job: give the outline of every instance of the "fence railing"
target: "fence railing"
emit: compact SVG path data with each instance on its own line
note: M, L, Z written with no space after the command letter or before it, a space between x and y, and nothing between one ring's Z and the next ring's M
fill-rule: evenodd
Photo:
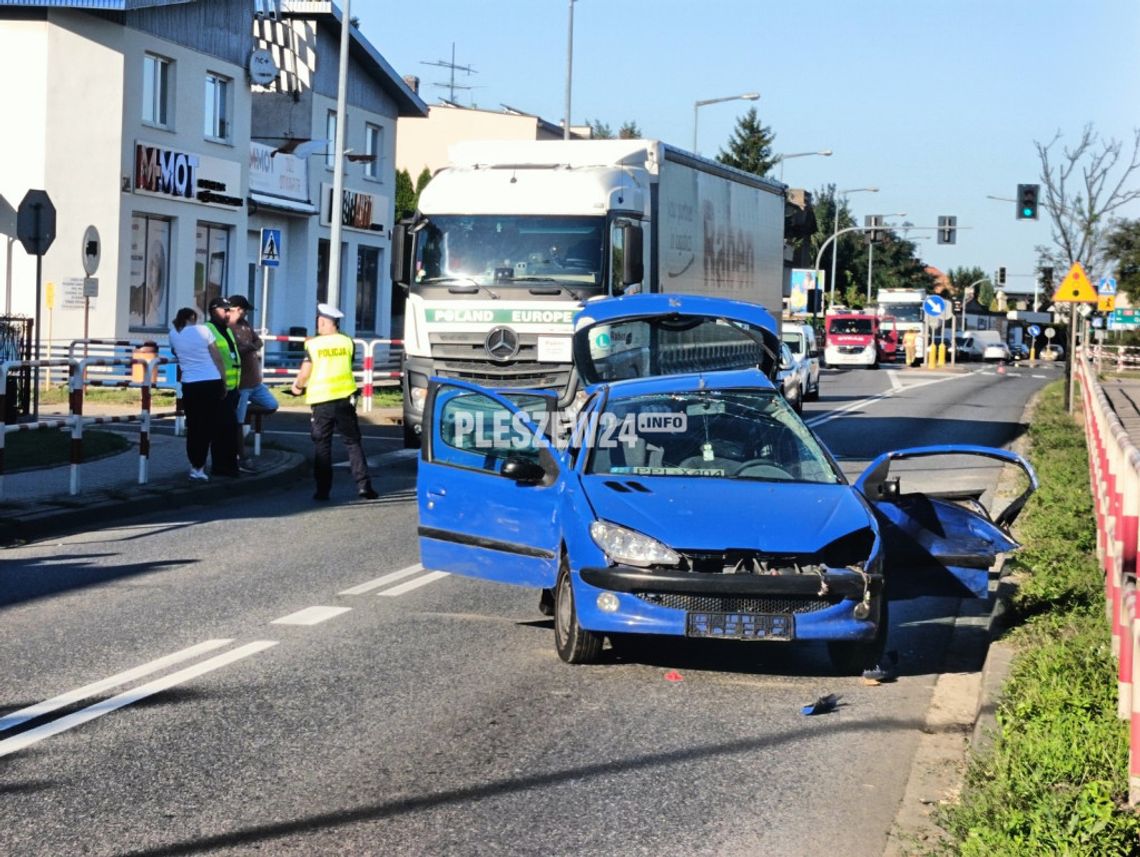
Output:
M1140 369L1140 347L1134 346L1089 345L1085 352L1096 365L1098 372L1119 372Z
M1106 614L1111 630L1113 651L1118 659L1118 716L1130 723L1129 778L1129 803L1140 807L1140 682L1134 672L1140 667L1140 615L1138 611L1136 582L1138 538L1140 531L1140 450L1133 444L1123 423L1114 410L1098 380L1095 368L1085 352L1078 352L1082 358L1074 361L1074 370L1080 382L1084 409L1091 483L1096 516L1098 557L1104 574Z

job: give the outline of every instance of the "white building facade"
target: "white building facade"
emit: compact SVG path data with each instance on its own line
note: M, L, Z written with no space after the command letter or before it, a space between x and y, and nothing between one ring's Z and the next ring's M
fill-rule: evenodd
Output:
M334 124L341 14L329 3L305 3L299 12L250 0L84 0L8 7L0 1L0 74L11 83L5 105L7 126L21 131L0 136L0 194L15 208L29 188L45 189L57 210L56 239L43 258L43 286L39 312L41 339L60 346L80 338L161 340L180 306L203 307L215 295L247 294L273 333L312 331L316 303L327 294L333 158L326 134ZM377 337L390 334L391 286L387 271L394 210L394 156L396 117L426 114L426 108L359 32L352 30L346 147L365 158L345 163L340 299L348 330ZM8 315L36 316L35 258L8 239L3 310ZM101 237L97 296L84 298L83 235L93 225ZM263 302L264 272L259 266L261 228L280 229L279 266L271 271Z

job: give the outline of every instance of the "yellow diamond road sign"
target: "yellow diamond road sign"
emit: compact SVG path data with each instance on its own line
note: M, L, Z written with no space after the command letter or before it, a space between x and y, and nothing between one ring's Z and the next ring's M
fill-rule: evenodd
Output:
M1080 263L1075 262L1058 287L1052 298L1053 303L1067 302L1080 303L1098 303L1098 296L1096 288L1092 285Z

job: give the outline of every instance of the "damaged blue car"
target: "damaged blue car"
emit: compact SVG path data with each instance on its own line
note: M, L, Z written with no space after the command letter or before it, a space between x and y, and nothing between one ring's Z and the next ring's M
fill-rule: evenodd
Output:
M966 444L908 449L880 455L854 484L771 382L778 358L778 325L764 309L718 299L652 295L590 301L581 312L572 346L580 391L569 409L552 392L485 389L462 381L433 378L426 403L424 440L418 474L420 559L427 568L539 589L554 621L555 649L566 663L588 663L600 657L605 637L634 634L774 642L824 641L838 669L855 672L877 663L886 639L889 601L929 594L986 596L995 556L1018 547L1008 529L1037 484L1033 469L1019 454ZM1026 487L1001 515L993 516L980 504L981 491L905 492L893 463L933 456L979 456L1022 468Z

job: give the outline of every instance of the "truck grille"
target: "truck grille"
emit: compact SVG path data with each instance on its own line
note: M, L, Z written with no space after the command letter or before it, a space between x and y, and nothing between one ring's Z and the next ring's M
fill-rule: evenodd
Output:
M429 337L434 372L439 376L469 381L488 386L549 388L563 390L569 381L570 364L537 363L538 334L519 334L519 351L514 359L501 362L490 359L485 348L486 333L431 333Z

